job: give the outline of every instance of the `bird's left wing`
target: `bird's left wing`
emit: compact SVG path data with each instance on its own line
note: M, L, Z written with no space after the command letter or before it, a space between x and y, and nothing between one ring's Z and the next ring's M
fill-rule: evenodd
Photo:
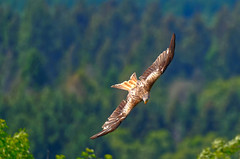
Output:
M107 121L106 121L102 127L103 129L102 131L96 134L89 138L94 139L96 138L107 134L115 130L127 116L130 112L140 101L132 99L127 99L127 101L123 100L122 101L119 105L110 116Z
M169 65L173 58L175 49L175 34L173 34L171 40L169 47L169 48L161 53L154 62L139 78L142 82L143 81L148 88L148 90L150 90L155 81L159 78L161 74L163 74L167 67Z

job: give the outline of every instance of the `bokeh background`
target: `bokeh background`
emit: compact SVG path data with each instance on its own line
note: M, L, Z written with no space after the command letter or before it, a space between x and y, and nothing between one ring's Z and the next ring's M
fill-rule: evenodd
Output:
M0 0L0 118L5 119L9 126L9 133L24 127L28 133L31 144L31 151L37 159L45 159L49 151L51 159L57 154L63 154L70 158L77 158L86 147L94 148L98 156L102 156L107 153L118 159L152 159L179 159L194 158L217 137L231 139L240 132L240 30L240 2L236 0L158 0L44 0ZM168 47L172 33L176 33L176 44L175 57L164 74L154 85L151 92L151 98L147 105L139 104L116 131L108 135L91 141L89 137L101 130L101 126L128 92L112 89L110 86L128 79L134 71L139 77L162 51Z

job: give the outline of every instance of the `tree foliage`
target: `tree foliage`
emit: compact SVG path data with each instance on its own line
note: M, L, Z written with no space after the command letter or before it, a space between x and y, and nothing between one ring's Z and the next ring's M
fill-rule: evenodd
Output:
M0 117L8 121L11 127L10 133L24 127L29 133L31 151L36 158L46 158L49 151L49 158L53 158L58 154L63 154L71 158L79 157L79 151L87 147L94 147L96 156L103 156L110 153L116 158L194 158L210 141L221 136L229 139L240 132L240 118L239 114L240 84L239 68L240 54L238 43L240 34L239 25L240 2L234 0L224 1L223 0L210 2L206 0L197 0L191 3L187 0L179 1L174 0L166 1L131 1L127 0L119 1L94 1L36 0L18 1L14 0L0 1ZM123 124L113 133L93 141L88 138L101 129L102 124L125 96L126 92L109 89L109 86L127 80L134 71L139 77L143 72L169 44L170 37L174 31L177 36L175 57L165 73L156 83L151 90L151 99L146 107L140 103L131 113Z
M20 158L33 159L33 155L31 153L29 149L30 149L28 137L28 135L24 130L20 130L13 135L13 136L10 135L6 132L6 128L8 128L5 121L2 119L0 119L0 159L5 159Z
M84 151L82 151L81 157L77 157L76 159L95 159L96 158L97 159L96 155L94 154L94 150L92 149L86 148L86 150ZM63 155L56 155L56 159L64 159L67 158ZM108 154L106 154L105 156L104 154L104 159L112 159L112 156Z
M223 139L217 139L212 142L212 146L204 149L203 150L198 157L198 159L213 159L217 158L222 159L220 158L227 159L232 157L230 156L232 156L238 152L239 155L240 147L240 136L238 135L233 139L229 141L227 141Z
M96 158L96 155L94 154L94 150L86 148L86 151L83 151L82 154L83 158L87 158L85 159L92 158Z

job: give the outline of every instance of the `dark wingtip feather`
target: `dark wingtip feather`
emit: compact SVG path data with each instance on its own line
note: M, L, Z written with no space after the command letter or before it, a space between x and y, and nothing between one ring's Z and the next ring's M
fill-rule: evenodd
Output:
M110 132L106 130L102 130L102 131L90 137L90 139L95 139L99 137L107 134L108 133Z
M103 136L105 131L104 130L90 137L90 139L95 139L101 136Z
M95 139L101 136L103 136L115 130L121 123L121 121L118 121L114 123L109 127L111 128L105 129L104 129L100 132L96 134L89 138L91 139Z
M174 55L175 45L175 40L176 36L174 32L173 34L170 42L169 48L170 52Z
M94 136L90 137L90 139L94 139L98 137L96 135L92 135Z
M110 116L107 121L106 121L102 127L103 129L102 131L96 134L91 137L90 138L90 139L94 139L107 134L113 131L120 125L122 121L126 118L127 114L123 113L122 112L122 111L124 107L127 103L125 100L122 100L122 101L119 105Z

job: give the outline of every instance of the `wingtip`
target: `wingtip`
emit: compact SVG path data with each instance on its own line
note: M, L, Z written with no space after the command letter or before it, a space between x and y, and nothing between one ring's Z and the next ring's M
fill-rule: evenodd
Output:
M172 37L174 37L175 39L176 34L174 33L173 32Z
M102 132L98 133L90 137L91 140L92 138L92 140L97 138L102 135L99 134Z
M107 128L107 130L103 130L96 134L90 137L90 139L95 139L101 136L103 136L111 132L112 131L114 130L110 130L110 132Z
M92 140L97 138L97 136L95 135L91 136L90 139L92 139Z
M169 44L173 43L175 45L176 34L174 33L173 32L171 39L171 43Z
M172 53L174 53L175 47L175 41L176 37L175 33L173 33L170 43L169 48Z

